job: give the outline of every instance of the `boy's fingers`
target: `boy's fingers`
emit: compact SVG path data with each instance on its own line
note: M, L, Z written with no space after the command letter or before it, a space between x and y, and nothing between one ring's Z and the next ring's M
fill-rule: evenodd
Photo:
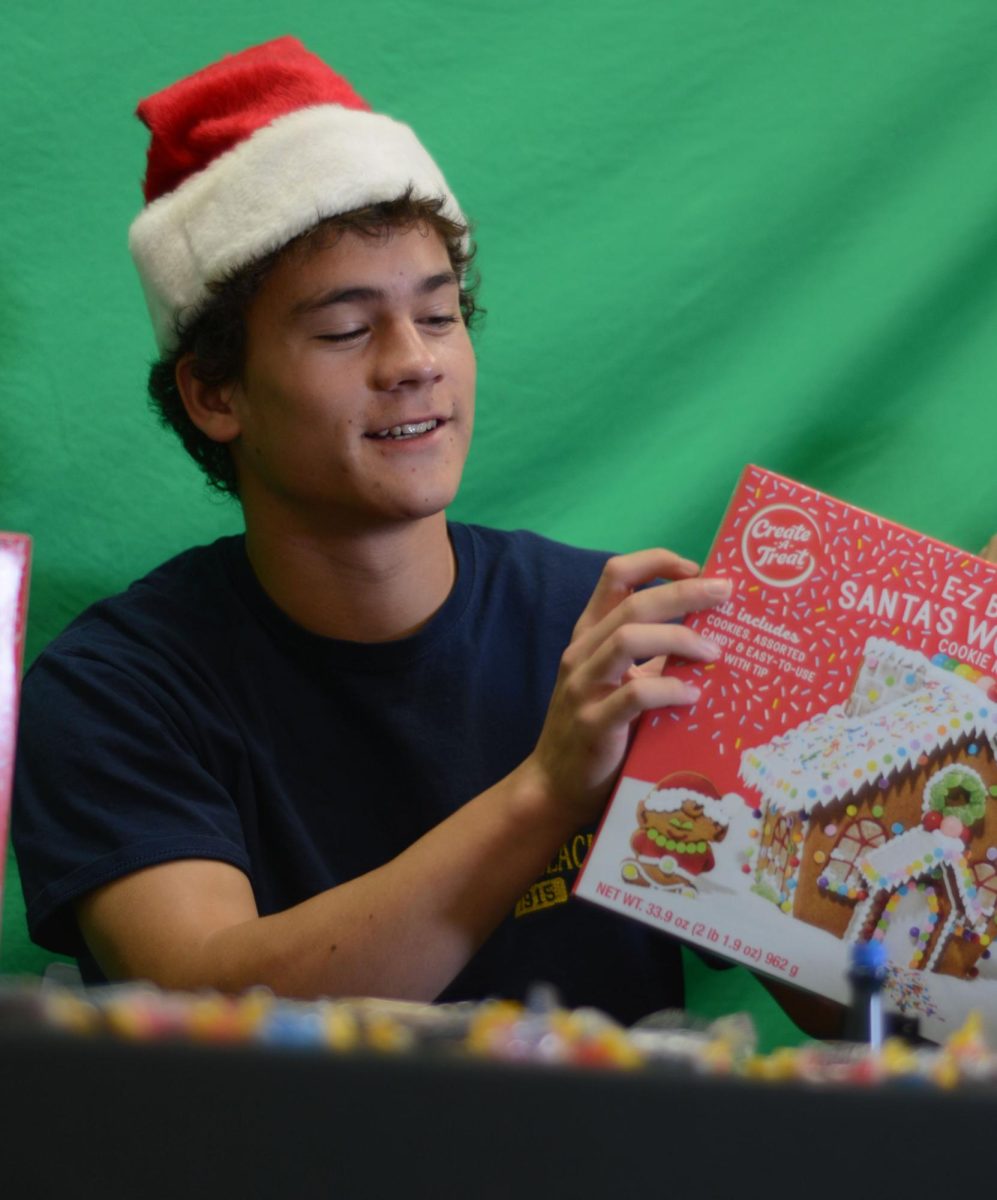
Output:
M580 658L596 653L600 645L625 625L639 625L660 626L680 621L686 614L712 608L729 598L731 591L731 581L721 578L699 578L686 579L633 593L621 600L597 622L586 627L579 622L572 645L572 654ZM671 652L667 647L642 657Z
M613 557L607 560L590 600L578 621L577 629L589 628L600 621L634 591L658 578L673 580L690 579L699 573L699 565L666 549L651 549Z
M642 677L654 678L653 673L641 670L635 664L662 660L674 656L707 663L716 661L722 654L721 646L683 625L675 624L623 625L603 642L585 662L579 665L578 679L582 687L587 689L597 685L614 685L626 680Z

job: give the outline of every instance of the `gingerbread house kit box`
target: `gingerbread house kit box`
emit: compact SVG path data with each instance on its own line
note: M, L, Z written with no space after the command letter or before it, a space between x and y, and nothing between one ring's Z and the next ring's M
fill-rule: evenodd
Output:
M997 566L752 465L742 475L704 570L734 579L732 598L721 608L687 618L690 625L723 645L723 659L712 665L677 663L668 668L702 689L696 705L643 716L615 792L575 890L577 894L785 981L845 1002L850 948L856 941L881 940L887 948L886 1006L919 1019L925 1036L941 1039L976 1009L997 1033Z
M24 535L0 532L0 905L3 897L3 878L6 853L6 840L9 815L23 641L25 624L28 573L30 558L30 540Z

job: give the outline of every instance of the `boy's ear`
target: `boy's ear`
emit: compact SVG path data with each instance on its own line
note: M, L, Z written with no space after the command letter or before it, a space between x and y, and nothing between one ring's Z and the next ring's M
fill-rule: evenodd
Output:
M208 383L199 378L195 372L196 359L192 353L179 358L175 371L176 384L187 413L194 425L209 438L220 443L231 442L240 434L240 425L232 401L237 384L233 382L222 384Z

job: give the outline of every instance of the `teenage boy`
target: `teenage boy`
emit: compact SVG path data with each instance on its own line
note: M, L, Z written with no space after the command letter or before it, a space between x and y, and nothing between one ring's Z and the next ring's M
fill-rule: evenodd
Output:
M161 350L149 384L162 413L217 488L239 496L246 534L189 551L83 615L37 660L24 685L14 830L33 937L53 949L78 956L86 979L142 977L176 988L270 986L283 995L374 994L421 999L521 995L533 980L553 981L569 1005L595 1004L625 1020L683 1001L678 946L646 928L569 898L570 887L641 711L695 701L695 688L660 674L662 655L712 661L720 650L676 620L727 599L727 581L698 578L696 565L662 549L609 558L535 537L447 523L472 433L475 378L467 226L439 170L408 128L368 110L346 83L288 37L225 59L143 102L138 112L152 130L144 207L130 238Z

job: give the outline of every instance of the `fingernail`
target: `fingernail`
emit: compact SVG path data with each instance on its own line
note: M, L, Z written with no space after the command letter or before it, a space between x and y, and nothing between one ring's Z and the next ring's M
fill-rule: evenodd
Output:
M689 574L696 574L699 572L700 568L699 564L689 559L681 558L678 564L683 571Z
M705 638L701 640L701 645L704 656L713 662L722 655L722 647L716 642Z
M730 579L718 578L713 578L705 581L705 590L708 596L712 598L724 598L730 593L732 585Z

